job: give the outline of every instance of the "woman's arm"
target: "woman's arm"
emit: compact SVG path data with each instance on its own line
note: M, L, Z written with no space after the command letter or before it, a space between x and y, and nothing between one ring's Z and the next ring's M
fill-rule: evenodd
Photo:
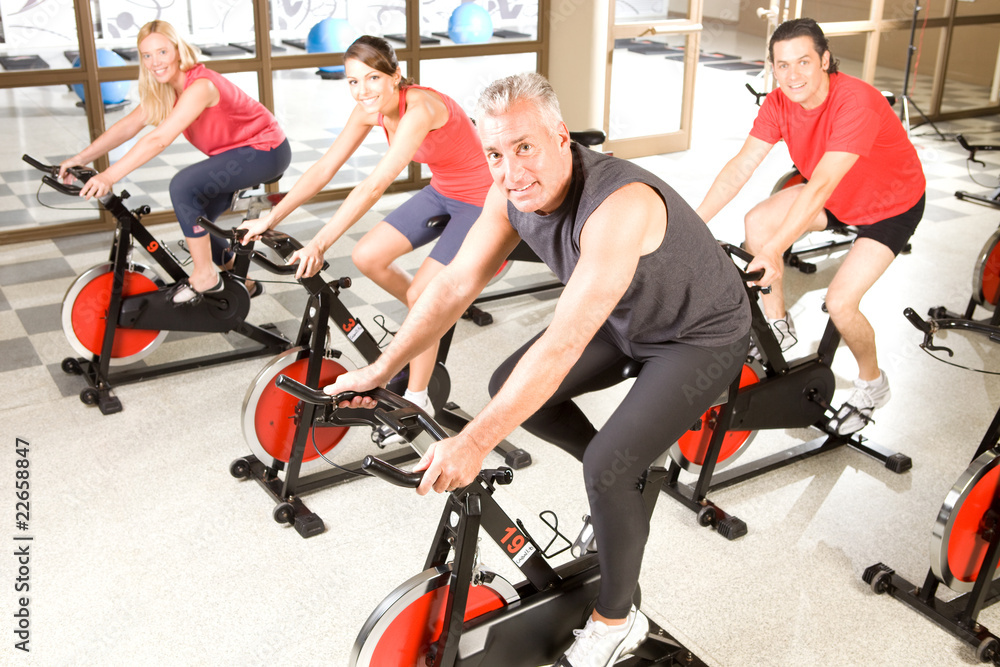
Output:
M137 135L146 124L146 114L141 104L124 117L115 123L84 149L74 156L61 163L58 177L65 180L67 168L74 166L84 166L91 163L99 157L106 154Z
M371 174L352 190L334 215L309 243L290 257L288 262L300 261L297 277L313 275L321 269L324 253L375 204L392 182L410 162L429 132L437 125L442 125L431 102L409 105L407 112L401 119L388 152L379 162Z
M104 172L90 179L81 191L80 195L87 198L103 196L109 192L113 184L160 153L168 146L188 127L196 120L205 109L218 103L220 94L213 83L206 79L196 79L181 95L173 109L164 121L152 131L145 135L118 161Z
M319 192L329 183L351 155L358 149L372 128L377 122L372 115L355 106L346 124L326 153L303 174L292 188L277 205L259 219L245 221L240 227L248 230L243 240L244 244L257 240L263 232L274 228L291 213Z

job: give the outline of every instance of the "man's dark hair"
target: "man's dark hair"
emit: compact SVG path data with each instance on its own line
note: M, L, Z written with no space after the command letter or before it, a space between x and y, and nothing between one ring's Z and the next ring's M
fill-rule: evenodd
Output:
M822 58L824 53L830 52L829 42L816 21L810 18L800 18L787 21L778 26L770 38L768 49L768 59L773 64L773 47L776 42L790 40L807 35L812 39L817 53ZM830 56L830 63L827 71L830 75L838 72L839 61L833 57L831 51Z

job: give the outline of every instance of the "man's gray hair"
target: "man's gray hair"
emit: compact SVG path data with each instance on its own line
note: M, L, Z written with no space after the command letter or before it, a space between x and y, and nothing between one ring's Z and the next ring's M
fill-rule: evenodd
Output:
M524 101L533 103L542 116L544 121L554 130L563 121L557 97L550 83L538 73L521 73L496 80L487 87L480 96L474 114L478 126L487 117L496 117L506 113L519 102Z

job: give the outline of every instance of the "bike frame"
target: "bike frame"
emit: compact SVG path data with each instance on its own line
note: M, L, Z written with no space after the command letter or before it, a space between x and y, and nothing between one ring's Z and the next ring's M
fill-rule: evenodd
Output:
M287 348L290 341L278 334L272 324L259 327L240 319L231 327L210 316L199 317L195 312L171 317L156 309L146 307L149 294L123 297L125 274L131 263L131 254L137 242L174 282L184 280L189 276L175 256L148 231L141 221L141 216L149 212L149 206L145 205L131 211L123 204L129 193L122 191L121 196L109 193L98 200L114 217L117 223L108 261L113 265L112 286L100 352L89 359L68 359L63 362L64 371L82 373L91 390L96 393L96 402L102 414L113 414L122 411L121 400L112 393L114 386L233 361L274 354ZM110 367L116 330L127 328L174 331L236 332L256 342L259 346L165 363L111 372ZM41 180L63 194L76 195L80 189L58 182L52 171L59 168L43 164L25 155L24 160L46 174ZM237 246L233 272L235 276L246 277L253 247ZM80 170L78 175L86 180L91 170ZM203 220L217 235L225 233Z
M681 467L673 460L668 467L663 491L697 513L701 524L711 526L730 541L746 534L747 524L725 512L706 497L713 490L725 488L811 457L846 445L880 461L893 472L901 473L913 467L911 458L884 448L860 435L838 435L829 428L828 412L835 412L830 404L835 388L835 379L831 366L841 338L832 321L828 321L817 352L788 362L758 303L759 287L749 285L743 273L752 315L752 335L763 355L765 376L757 383L740 388L738 376L732 383L715 425L704 463L693 486L679 482ZM763 458L716 473L715 469L726 432L797 428L816 427L825 433L820 437ZM736 246L724 245L728 253L748 263L753 257Z
M329 415L312 402L299 403L295 416L296 430L288 462L268 466L252 453L235 461L248 467L249 474L276 503L290 503L292 513L292 522L300 536L307 538L322 533L325 527L320 517L308 509L300 495L355 480L362 476L360 460L305 475L301 471L312 428L337 427L329 420ZM381 354L378 344L359 319L354 316L339 298L340 289L350 287L350 278L344 278L328 283L318 274L299 280L310 296L293 346L302 346L308 353L305 385L318 389L324 356L340 357L341 352L325 348L331 322L358 351L367 363L372 364ZM441 424L455 432L460 431L473 418L453 402L445 402L436 418ZM302 244L285 234L271 231L261 239L286 260ZM496 450L504 456L507 464L515 468L525 467L531 463L530 453L504 440ZM448 379L445 365L454 330L453 326L440 341L436 362L440 369L438 376L442 385ZM396 466L417 460L420 455L410 447L401 447L384 453L383 458ZM270 271L280 274L293 275L298 266L279 266L262 258L257 261ZM405 390L405 378L390 383L390 389ZM446 396L451 384L440 388Z

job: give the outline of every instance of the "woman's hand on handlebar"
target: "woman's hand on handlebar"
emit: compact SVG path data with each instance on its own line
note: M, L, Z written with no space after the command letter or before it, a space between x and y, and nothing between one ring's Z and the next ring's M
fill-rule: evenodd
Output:
M751 273L757 270L763 270L764 274L762 278L756 281L756 285L765 288L769 286L780 279L783 273L784 263L782 257L782 252L774 251L768 248L764 248L756 254L754 258L748 265L746 269L746 273Z
M97 173L89 178L85 184L81 187L80 196L89 199L102 197L110 193L115 181L111 180L103 173Z
M298 262L299 266L295 275L297 279L313 276L322 269L324 262L323 252L312 242L308 242L303 248L295 251L288 259L286 263L291 264Z
M438 493L450 492L472 483L482 468L486 454L473 439L463 432L454 437L436 442L431 445L413 470L425 472L417 491L418 495L425 495L432 490Z
M70 168L75 167L83 167L84 165L75 157L66 160L60 163L57 176L58 180L66 184L71 183L75 178L69 171Z
M272 217L270 211L256 219L243 221L238 228L247 230L242 240L242 244L245 245L260 239L264 233L273 228L277 223L272 223Z

